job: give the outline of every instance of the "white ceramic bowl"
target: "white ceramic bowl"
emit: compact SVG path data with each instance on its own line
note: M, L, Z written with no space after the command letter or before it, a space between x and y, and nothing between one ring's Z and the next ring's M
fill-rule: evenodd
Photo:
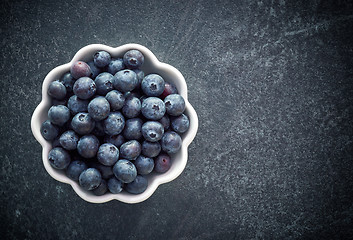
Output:
M93 44L84 47L78 51L69 63L59 66L50 71L44 80L42 87L42 100L33 113L31 121L31 128L35 138L43 146L42 157L43 163L46 170L54 179L71 185L75 192L83 199L89 202L96 203L103 203L115 199L127 203L136 203L141 202L149 198L155 191L160 184L166 183L172 181L180 175L186 166L188 156L187 149L197 133L198 125L198 118L194 109L188 101L187 94L187 87L186 82L182 74L175 68L165 63L159 62L155 55L151 51L145 47L137 44L127 44L115 48L99 44ZM160 74L167 82L171 82L175 84L181 96L185 99L186 107L185 114L189 116L190 120L190 126L187 132L182 135L183 142L181 149L178 153L171 155L172 159L172 166L166 173L162 174L152 173L148 175L148 187L143 193L135 195L124 191L118 194L107 193L102 196L97 196L88 191L83 190L78 183L70 179L66 176L64 171L55 169L49 164L48 157L48 153L52 148L52 144L44 139L40 132L41 125L47 118L47 112L51 105L51 101L47 92L49 84L56 79L60 79L62 75L70 70L70 66L75 62L79 60L86 61L92 60L94 53L99 50L104 50L110 53L114 57L122 57L124 53L131 49L136 49L142 52L145 58L145 61L141 69L147 74L152 73Z

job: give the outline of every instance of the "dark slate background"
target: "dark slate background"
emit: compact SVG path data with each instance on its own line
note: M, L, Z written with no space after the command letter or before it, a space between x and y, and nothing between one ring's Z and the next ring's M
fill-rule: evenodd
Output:
M348 239L353 237L353 28L353 1L292 1L288 0L262 1L142 1L85 1L79 0L63 3L59 1L8 1L1 1L0 11L1 27L0 58L1 62L0 89L1 93L0 116L1 129L0 218L1 239L254 239ZM48 72L56 66L68 62L81 47L95 42L115 46L133 42L141 44L151 49L160 60L178 68L185 76L188 86L189 100L199 115L199 131L189 150L189 161L183 174L173 182L160 186L152 197L143 203L130 205L114 201L103 204L90 204L79 198L70 186L53 180L47 173L42 164L40 144L34 140L30 127L30 118L41 97L41 83Z

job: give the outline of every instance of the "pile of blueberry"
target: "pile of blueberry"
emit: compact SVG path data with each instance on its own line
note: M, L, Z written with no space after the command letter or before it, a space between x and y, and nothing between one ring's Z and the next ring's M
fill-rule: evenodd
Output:
M129 50L120 58L112 58L109 52L103 51L96 51L91 62L77 61L71 67L70 72L65 73L60 79L50 83L48 93L52 100L52 105L48 112L48 119L41 124L41 134L46 140L51 141L53 147L49 154L49 163L56 169L63 170L70 179L77 181L83 189L91 191L96 195L102 195L108 192L116 194L124 190L133 194L139 194L146 190L148 183L146 176L152 172L163 173L169 170L172 164L170 155L179 151L182 143L181 135L189 129L189 118L184 114L185 104L183 97L179 94L174 84L165 81L162 76L153 73L145 76L144 72L140 69L144 62L144 55L139 50Z

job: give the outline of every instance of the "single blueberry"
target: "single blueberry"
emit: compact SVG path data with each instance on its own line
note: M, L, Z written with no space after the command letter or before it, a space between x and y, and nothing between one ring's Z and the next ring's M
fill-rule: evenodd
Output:
M114 111L120 110L123 107L125 100L124 94L116 90L111 90L113 91L108 92L105 97L108 101L110 105L111 110Z
M89 114L95 121L99 121L104 119L109 115L110 111L110 105L106 98L102 96L98 96L91 100L89 104L88 105L88 112Z
M59 126L63 126L70 118L70 112L68 108L66 106L62 105L56 105L58 106L53 106L49 109L48 113L48 117L51 123Z
M121 133L124 128L125 124L125 119L123 115L119 112L110 112L110 113L106 119L104 119L103 124L105 133L109 135L116 135Z
M143 121L139 118L132 118L127 120L126 119L125 127L123 131L123 134L126 139L131 140L136 139L134 140L139 140L142 136L141 128L142 128Z
M74 162L73 160L67 168L66 171L66 176L75 181L78 181L81 173L88 168L85 162L79 160L75 160Z
M92 73L90 68L88 64L82 61L78 61L74 63L73 63L70 69L70 74L71 74L73 78L78 79L82 77L90 77Z
M73 91L73 86L76 80L70 73L71 72L68 72L64 74L61 79L62 84L66 87L66 89L67 93L71 94Z
M163 136L161 140L161 144L162 150L170 154L170 153L174 153L178 152L181 147L182 143L182 139L181 139L180 135L173 131L167 131Z
M119 71L115 75L114 88L122 92L126 92L131 91L138 85L138 81L136 73L131 70L127 69Z
M124 63L127 68L134 69L140 68L143 65L144 61L144 57L142 53L138 50L129 50L124 54L123 59Z
M154 165L154 161L152 158L146 157L142 155L140 155L134 162L136 168L139 175L146 175L153 171Z
M94 81L91 78L87 77L82 77L78 79L77 79L73 87L73 91L76 96L82 99L88 99L95 95L96 91L96 85Z
M139 99L135 97L130 97L126 99L122 109L122 112L126 118L134 118L138 116L140 114L141 110L141 103Z
M92 190L93 194L95 194L97 196L101 196L105 194L108 190L108 188L106 180L102 179L101 178L101 182L100 185L96 188Z
M71 122L71 126L73 130L77 133L81 135L89 134L93 130L95 126L95 122L93 118L88 115L90 114L86 113L83 113L83 112L81 113L77 113L73 118Z
M125 189L128 192L134 194L139 194L143 192L147 189L148 183L148 181L146 177L139 175L137 175L137 176L133 182L126 184Z
M168 95L164 100L166 111L169 115L174 116L178 116L182 114L184 112L185 108L185 103L184 99L181 95L177 94L170 94L172 95Z
M87 158L92 158L96 156L99 146L99 141L96 136L95 136L91 134L90 135L86 135L82 136L78 142L77 147L78 152L82 157Z
M152 142L156 142L160 140L162 137L164 133L164 128L162 124L160 122L156 121L147 121L142 125L142 129L141 129L143 137L145 138L145 140Z
M57 80L50 83L48 89L48 95L55 99L60 100L64 99L66 95L67 91L66 88L63 83L62 83Z
M141 111L144 117L151 120L158 120L162 118L165 114L166 110L164 102L160 99L156 97L147 97L143 102L141 107Z
M155 159L154 166L154 170L158 173L164 173L168 171L170 169L171 165L171 160L170 156L166 153L160 153Z
M98 187L100 184L102 180L101 174L100 173L97 169L93 168L88 168L81 173L79 177L79 183L82 188L86 190L92 190Z
M105 143L100 146L97 154L97 158L99 162L106 166L113 166L118 160L119 156L119 152L118 148L114 145L110 143Z
M124 158L130 160L134 160L140 155L141 151L141 144L136 140L130 140L130 141L123 143L120 147L120 154L121 158Z
M80 112L87 112L88 110L88 108L89 100L84 100L79 98L75 95L74 95L70 97L68 101L67 106L70 110L71 114L75 115L76 114Z
M49 153L48 158L50 165L56 169L65 169L70 163L71 159L69 153L64 149L60 147L56 147L56 148L51 149Z
M108 52L104 51L99 51L95 53L93 57L94 61L94 63L97 67L102 68L106 66L110 63L111 59L111 55Z
M172 117L171 124L173 130L178 133L181 134L187 131L189 127L190 123L189 118L184 114L181 115L176 117Z
M72 130L67 130L69 131L64 132L60 137L59 141L61 146L67 150L73 150L77 148L78 140L79 140L79 136Z
M135 165L130 161L125 159L121 159L115 164L113 168L113 172L116 178L122 182L124 183L128 183L131 182L135 179L137 175L137 171Z
M95 83L97 88L96 93L100 95L105 95L112 90L113 90L113 84L115 80L114 76L112 74L105 72L101 73L95 78Z
M161 146L159 142L154 142L144 141L142 144L141 149L141 153L146 156L152 158L158 156L158 155L161 151Z
M115 194L120 193L123 189L123 183L115 177L113 177L108 180L108 188L111 193Z
M110 74L114 75L119 71L124 69L125 67L123 61L123 59L121 58L117 58L119 59L115 59L111 60L111 61L108 66L107 70Z
M174 94L178 94L178 91L176 87L173 83L167 82L165 82L165 87L163 92L160 96L161 99L163 99L169 95Z
M52 140L56 138L58 136L59 132L59 128L53 124L48 120L47 120L43 122L40 129L41 133L44 138L44 139L48 140Z
M121 134L117 135L105 135L104 140L104 142L109 143L111 143L117 147L120 148L120 147L125 141L125 139L123 135Z
M145 76L141 83L141 88L144 93L148 96L155 96L155 97L160 95L163 93L165 86L165 82L163 78L160 75L156 74L150 74L146 76Z

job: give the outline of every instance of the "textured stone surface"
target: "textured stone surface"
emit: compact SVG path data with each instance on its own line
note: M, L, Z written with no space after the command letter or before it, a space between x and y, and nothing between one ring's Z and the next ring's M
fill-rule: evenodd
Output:
M353 6L351 1L261 1L142 1L73 1L62 4L57 1L1 1L0 13L1 25L1 75L0 134L1 138L0 209L0 228L2 239L286 239L347 239L353 236L353 59ZM178 68L186 78L190 100L199 115L199 131L189 150L189 161L183 174L173 182L161 186L150 199L140 204L129 205L114 201L103 204L90 204L80 199L68 185L57 182L46 173L41 161L41 148L32 135L30 128L30 120L33 110L40 101L41 83L48 72L56 66L68 62L79 48L95 42L116 46L130 42L140 43L151 49L159 59Z

